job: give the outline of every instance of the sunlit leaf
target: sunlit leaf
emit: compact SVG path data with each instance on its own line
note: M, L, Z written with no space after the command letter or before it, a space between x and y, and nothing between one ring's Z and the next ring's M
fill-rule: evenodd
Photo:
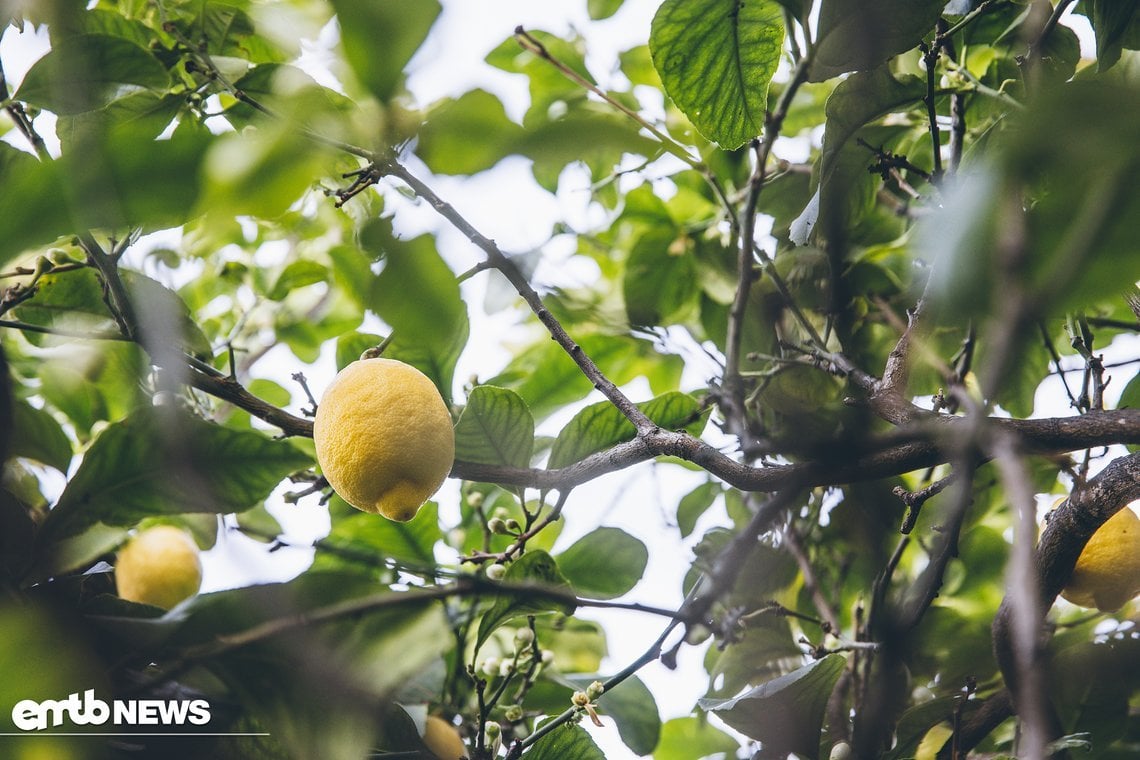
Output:
M534 440L534 421L522 398L510 390L485 385L476 387L469 396L468 402L455 426L456 458L462 461L514 467L529 467Z
M916 47L925 34L932 31L946 4L944 0L887 0L874 3L864 3L857 0L823 0L819 15L817 38L810 76L813 81L821 81L843 73L871 69L894 55Z
M581 596L602 599L611 599L622 595L633 589L643 576L648 560L648 550L642 541L617 528L600 527L580 539L556 557L560 569Z
M782 11L778 3L768 0L740 3L735 0L666 0L655 14L650 35L650 46L654 63L668 94L704 136L728 150L736 149L763 131L769 84L779 63L784 35Z
M437 0L425 0L411 4L394 0L373 0L361 3L354 0L333 0L332 4L337 13L342 41L347 59L359 81L380 101L387 101L393 94L406 65L425 38L441 9Z

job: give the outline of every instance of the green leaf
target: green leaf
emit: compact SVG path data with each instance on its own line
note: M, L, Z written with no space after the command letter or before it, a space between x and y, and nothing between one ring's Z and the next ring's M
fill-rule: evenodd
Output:
M109 425L94 441L45 522L44 532L56 539L72 535L97 521L113 526L131 526L144 517L189 512L229 513L242 511L262 501L289 473L312 463L309 457L288 443L251 431L231 430L167 408L142 409L125 420Z
M438 516L438 505L430 500L420 509L412 520L403 522L389 520L348 508L350 516L336 520L328 536L321 541L321 546L347 549L362 556L387 557L418 566L431 566L435 564L434 545L442 539ZM338 565L343 566L344 560L338 560Z
M916 47L925 34L932 31L946 4L944 0L880 0L874 3L866 3L859 0L823 0L820 10L816 43L809 78L813 81L821 81L847 72L871 69L893 56Z
M145 399L140 385L149 365L146 355L136 343L108 342L95 343L71 343L40 365L41 393L47 403L67 416L75 428L81 444L87 440L89 432L97 422L120 419Z
M1136 374L1126 385L1122 392L1116 407L1118 409L1140 409L1140 374Z
M47 411L33 407L26 402L17 400L12 407L11 429L12 433L10 456L29 458L55 468L62 473L66 474L72 458L72 444L60 425Z
M183 96L143 91L117 98L100 109L58 118L56 129L64 154L77 150L82 150L86 141L98 139L99 135L107 131L126 128L139 138L150 139L158 137L179 114L186 102Z
M524 468L529 467L534 443L534 421L523 399L511 390L483 385L473 389L455 427L456 447L456 458L466 462Z
M967 700L957 695L936 698L908 709L900 718L896 730L896 743L890 752L883 756L883 760L908 760L915 757L915 752L930 729L942 722L953 722L956 710L961 710L960 716L971 714L983 704L978 700Z
M780 61L784 32L781 5L770 0L741 3L736 0L665 0L654 17L650 35L650 48L655 66L670 97L704 136L728 151L738 148L763 131L769 84Z
M1097 71L1104 71L1114 65L1120 58L1123 48L1135 49L1140 37L1140 4L1135 1L1125 2L1118 0L1085 0L1083 7L1093 27L1096 39Z
M353 362L359 360L364 351L376 347L383 342L384 338L379 335L369 333L353 332L339 336L336 340L336 368L338 372Z
M726 757L731 757L739 747L739 743L727 734L710 725L704 716L692 716L671 719L663 724L659 743L653 754L653 760L690 760L723 753Z
M715 712L727 725L761 742L772 755L779 755L794 752L804 758L816 758L819 752L820 734L827 702L835 684L846 665L846 659L840 654L832 654L796 670L760 685L739 696L729 699L701 699L698 704L705 710Z
M590 18L594 20L600 20L608 18L613 15L620 9L623 4L624 0L587 0L587 9Z
M486 612L481 620L475 647L477 651L496 629L505 622L518 616L557 612L567 615L573 614L576 605L557 599L544 598L539 591L526 594L506 594L498 596L491 609ZM572 593L572 588L560 571L554 559L545 551L533 550L528 552L509 566L504 577L504 582L534 584L549 588Z
M266 295L269 299L277 301L283 300L292 291L305 286L321 282L326 282L329 278L329 273L326 267L312 260L302 259L290 262L281 272Z
M688 537L692 533L699 518L715 501L723 489L718 482L709 481L698 486L680 499L677 510L677 522L682 538Z
M699 291L699 283L697 265L691 247L685 244L685 238L678 238L675 230L655 228L640 237L631 250L622 281L622 288L628 317L631 324L642 326L665 325L677 318L680 313L693 306Z
M69 36L65 45L54 48L33 64L13 98L64 115L90 111L103 107L122 94L125 88L165 89L170 83L169 75L161 62L145 49L121 37L99 34Z
M420 344L435 350L446 350L466 315L455 276L437 252L434 239L427 235L408 240L400 240L391 235L389 222L382 221L374 223L362 233L362 240L368 248L384 256L384 269L376 279L371 299L375 312L390 325L398 338L408 344Z
M441 9L437 0L409 3L398 0L370 0L366 3L355 0L332 0L332 5L337 12L342 42L348 62L359 81L381 102L386 102L394 93L405 66L423 42Z
M656 702L652 693L638 676L632 676L598 698L598 712L612 717L617 727L622 741L637 755L649 755L658 745L662 726ZM572 690L584 691L594 681L606 682L607 678L598 674L569 676L565 680Z
M641 541L618 528L600 527L580 539L557 557L558 567L581 596L600 599L611 599L621 596L634 588L643 576L648 560L648 551Z
M585 407L562 429L553 445L548 465L552 469L564 467L617 444L631 440L637 435L632 423L608 400ZM649 401L637 404L638 408L660 427L672 430L684 430L699 436L705 421L699 402L690 395L679 392L670 392Z
M447 99L432 106L418 134L416 153L433 172L449 174L473 174L490 168L511 152L522 136L523 130L507 117L503 104L497 97L482 89L476 89L465 93L457 99ZM472 135L479 135L477 140L472 140Z
M597 746L586 730L576 724L570 723L556 728L536 742L527 754L533 760L606 760L606 756ZM540 723L536 729L541 727Z

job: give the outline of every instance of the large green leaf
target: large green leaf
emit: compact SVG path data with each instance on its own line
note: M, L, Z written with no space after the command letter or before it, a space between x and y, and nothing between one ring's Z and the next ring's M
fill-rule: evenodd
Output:
M417 566L429 566L435 564L434 545L442 539L438 515L438 505L431 501L423 505L412 520L401 522L388 520L350 508L337 497L333 507L339 506L349 516L334 518L332 531L320 543L314 567L343 566L347 564L362 570L361 565L369 556L375 559L374 569L380 565L381 558L387 557ZM337 549L344 550L343 556L336 554ZM325 548L332 550L326 553Z
M556 728L536 742L527 754L533 760L606 760L606 756L596 745L588 732L580 726L570 723Z
M650 35L650 48L654 63L667 93L703 135L727 150L738 148L763 131L769 84L779 63L785 34L780 4L769 0L742 3L735 0L665 0L654 17Z
M560 432L552 448L548 466L553 469L567 466L588 456L634 438L637 434L633 425L609 400L590 405L577 414ZM704 426L706 418L698 401L688 394L673 391L636 406L659 426L671 430L685 430L694 435L699 435Z
M87 34L69 37L65 44L50 51L32 65L15 95L17 99L62 115L90 111L103 107L131 88L163 90L171 83L166 69L159 60L143 47L120 37L101 34Z
M647 326L665 325L677 318L683 311L695 305L700 283L696 261L692 251L676 234L676 230L655 228L640 237L631 250L622 281L623 296L629 321L634 325Z
M561 600L544 597L540 590L523 594L501 594L481 619L475 649L480 648L498 626L517 616L556 612L568 615L573 613L575 605ZM554 559L545 551L531 550L509 566L504 577L505 582L520 584L531 584L564 592L572 592L570 584L560 571Z
M1136 49L1140 44L1140 4L1135 0L1085 0L1082 6L1088 17L1096 36L1097 71L1104 71L1114 65L1120 59L1123 48Z
M257 432L232 430L168 408L143 409L126 419L108 426L95 440L46 521L43 530L53 538L69 537L97 521L114 526L130 526L146 516L192 512L236 513L259 503L289 473L312 463L309 457L290 444Z
M653 752L653 760L690 760L723 753L730 758L739 747L738 741L711 725L705 717L691 716L671 719L663 724L657 749Z
M518 394L506 389L483 385L475 388L468 398L468 402L455 426L456 458L468 462L515 467L529 467L534 441L534 421L526 404Z
M391 234L389 222L383 220L372 223L361 235L365 246L384 257L384 269L376 279L372 295L372 307L393 329L398 338L408 343L425 345L435 350L445 350L450 344L454 334L465 319L466 313L455 276L437 252L434 239L427 235L408 240L398 239Z
M558 567L581 596L602 599L611 599L622 595L633 589L643 576L648 560L648 550L640 540L617 528L609 527L600 527L583 537L557 556Z
M522 135L522 129L507 117L503 104L498 98L485 90L477 89L465 93L457 99L448 99L432 106L418 135L416 153L434 172L449 174L471 174L490 168L511 152ZM472 135L479 135L477 140L472 140Z
M879 0L869 3L858 0L823 0L820 10L817 38L809 77L813 81L821 81L846 72L870 69L897 54L916 47L926 33L932 32L945 4L945 0Z
M698 486L680 499L677 509L677 522L682 538L688 537L692 533L699 518L715 501L722 491L720 484L713 481L709 481Z
M613 688L604 692L598 701L598 712L612 717L617 726L622 741L636 754L643 756L653 752L658 745L661 733L661 722L656 701L652 693L638 676L632 676ZM569 676L558 680L569 688L562 700L563 705L568 703L572 691L585 691L589 685L595 681L605 682L607 678L599 674Z
M26 402L17 400L12 407L11 446L10 455L29 458L50 466L66 474L72 458L72 444L57 421L45 410L33 407Z
M714 712L729 726L763 743L773 756L794 752L805 758L818 758L822 723L827 703L835 684L846 665L846 659L840 654L832 654L796 670L760 685L739 696L728 699L702 699L698 702L703 709Z
M387 101L394 93L405 66L423 42L441 9L437 0L425 0L409 3L398 0L331 0L338 17L342 42L348 62L359 81L380 101Z

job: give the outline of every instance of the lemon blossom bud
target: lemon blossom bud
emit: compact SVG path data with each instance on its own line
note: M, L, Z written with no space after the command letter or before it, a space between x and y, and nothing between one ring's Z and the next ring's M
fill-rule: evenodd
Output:
M486 574L487 578L493 581L498 581L502 580L506 572L506 566L499 564L494 564L486 567Z
M492 534L504 535L508 533L508 529L506 521L497 517L492 517L487 524L488 529Z
M535 636L533 631L529 628L519 628L514 635L514 639L517 646L521 648L530 645L534 640Z
M480 664L480 670L484 676L492 677L498 675L501 663L498 657L489 657Z
M541 660L543 665L549 665L553 664L555 657L553 650L541 650Z
M513 723L522 720L524 715L523 710L520 705L511 705L504 710L505 719Z
M515 671L515 666L513 662L509 660L505 660L501 662L499 669L499 675L505 678L510 676Z
M575 707L583 708L590 703L590 699L586 693L581 691L577 691L572 694L571 701Z
M592 701L601 695L605 689L604 685L599 681L594 681L587 687L586 692L588 699Z
M489 721L485 724L484 731L485 743L490 752L491 757L497 756L502 743L502 730L499 723L493 721Z
M505 525L507 531L511 533L519 533L522 529L520 525L517 520L511 518L506 520Z
M466 498L466 502L468 506L474 509L481 507L484 502L485 498L483 493L476 491L468 494Z

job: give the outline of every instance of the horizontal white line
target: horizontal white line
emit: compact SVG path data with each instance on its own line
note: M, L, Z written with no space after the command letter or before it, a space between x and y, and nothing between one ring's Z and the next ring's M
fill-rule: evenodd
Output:
M250 736L270 736L270 733L215 733L201 732L179 733L156 732L152 733L138 732L105 733L91 732L64 732L30 731L28 732L0 732L0 736L25 736L30 737L41 736L92 737L137 737L148 736L152 737L159 736L182 737L208 737L231 736L235 737Z

